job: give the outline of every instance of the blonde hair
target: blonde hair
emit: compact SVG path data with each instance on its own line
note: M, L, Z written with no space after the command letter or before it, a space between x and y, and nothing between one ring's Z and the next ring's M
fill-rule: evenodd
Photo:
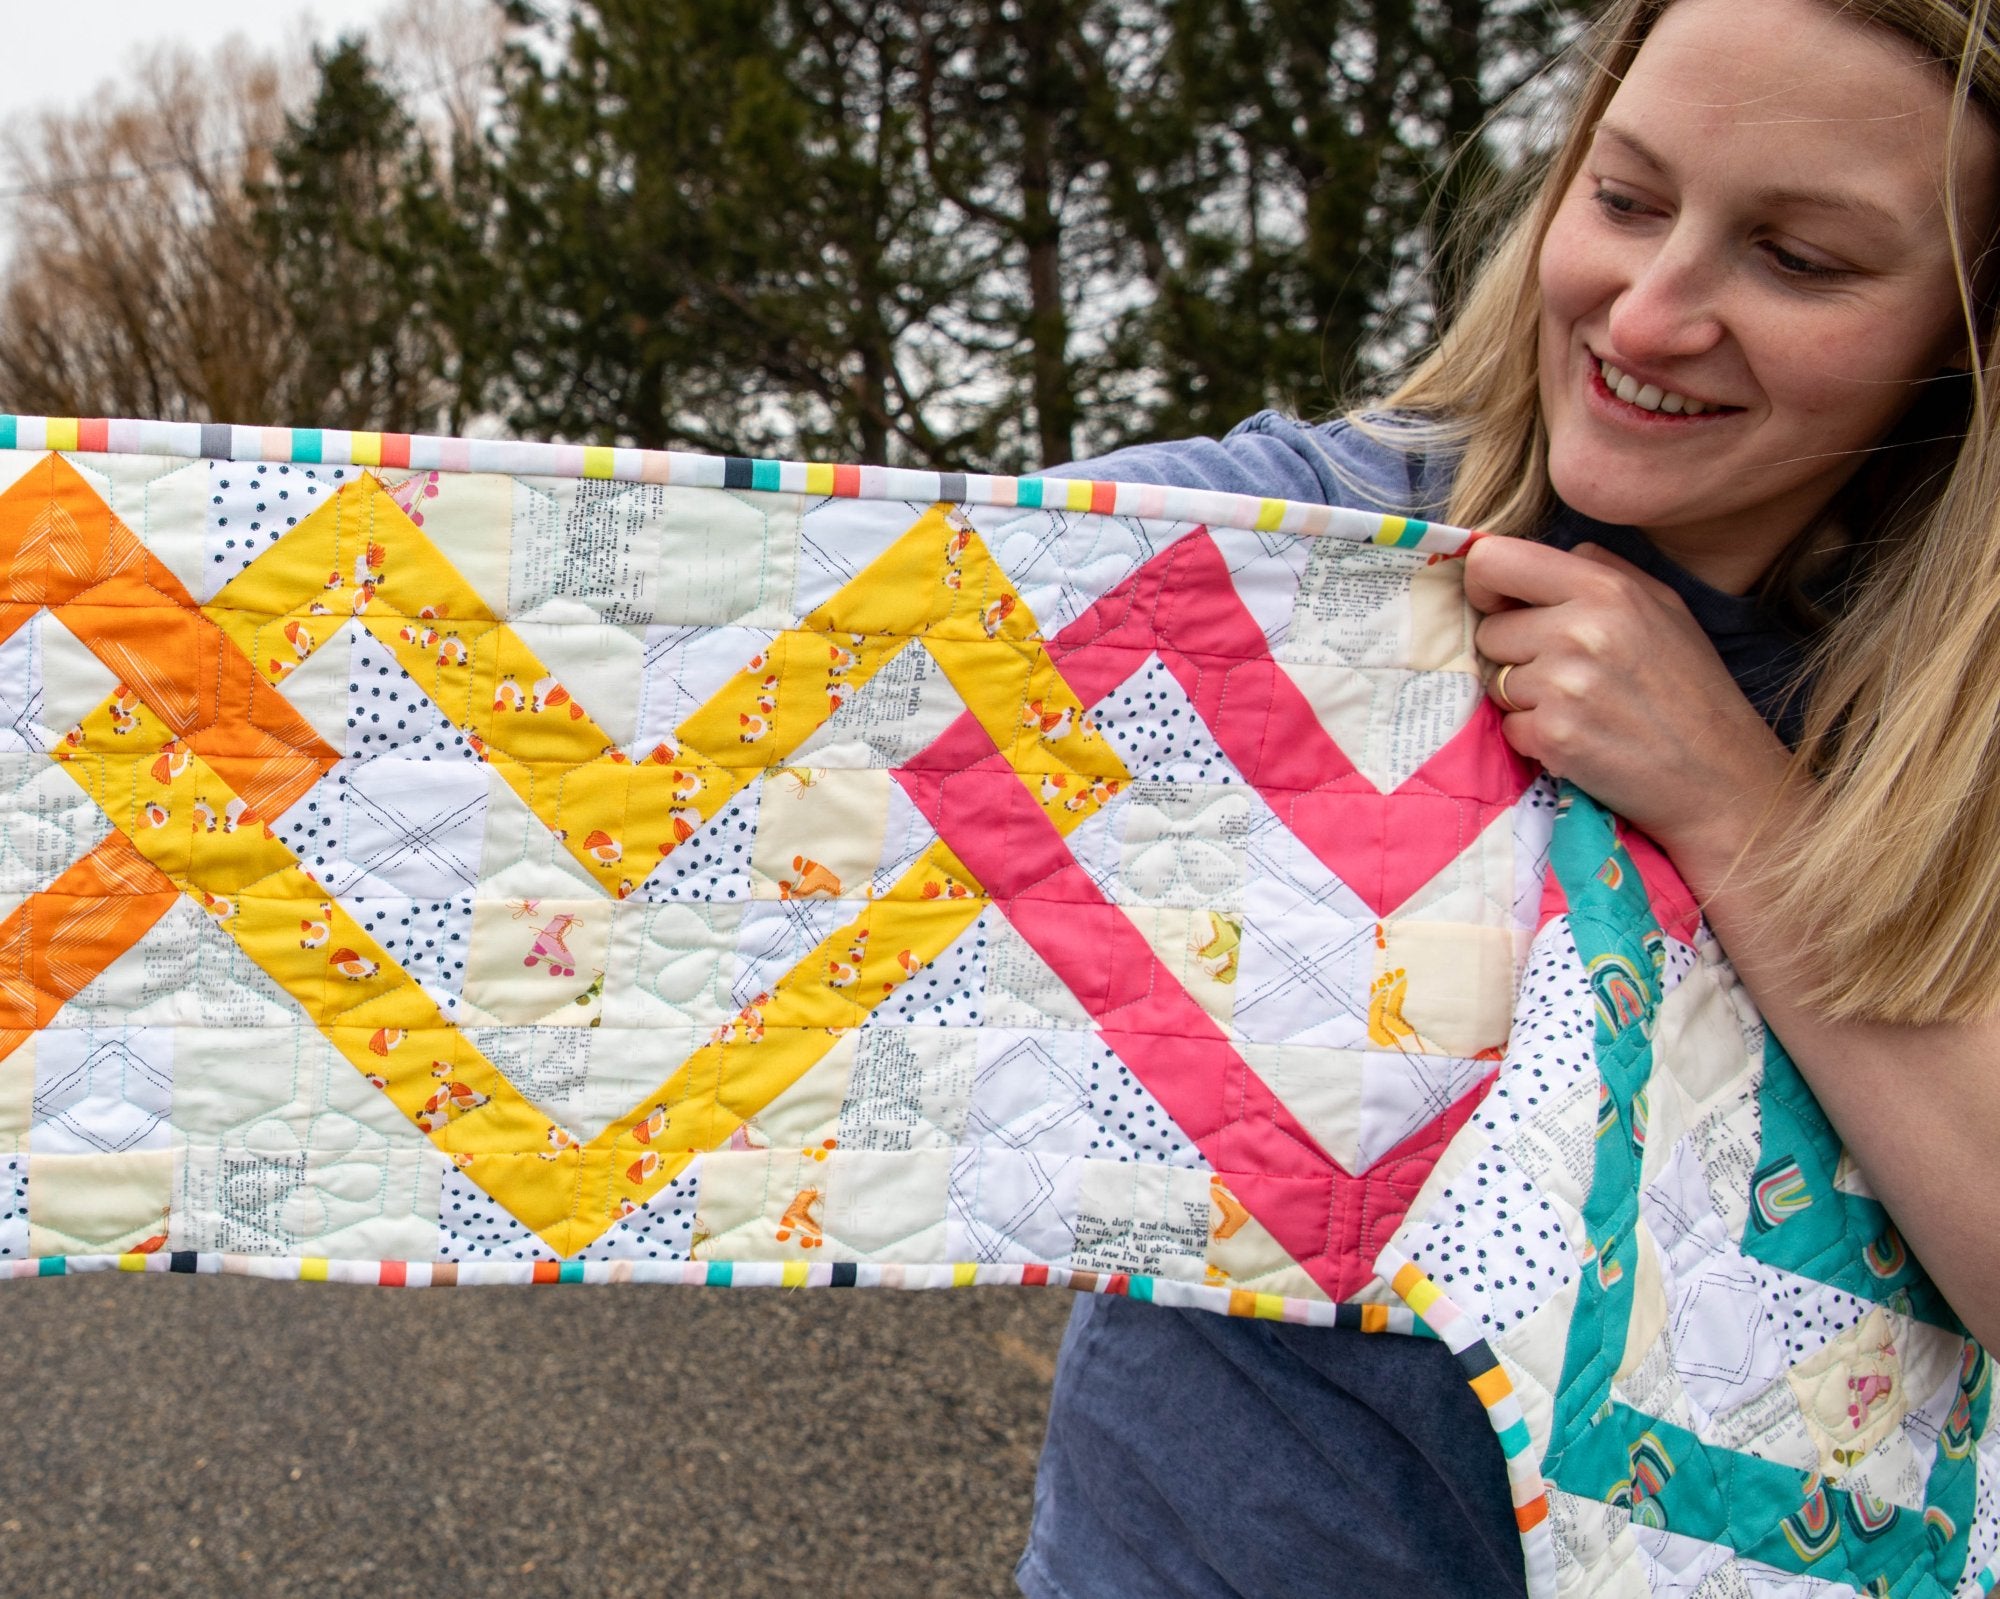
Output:
M1989 0L1838 0L1831 10L1907 40L1952 81L1944 205L1972 358L1967 375L1933 383L1765 580L1768 600L1799 599L1795 578L1805 552L1837 527L1853 542L1838 616L1826 622L1812 651L1803 740L1795 754L1796 824L1762 839L1755 874L1771 924L1810 929L1810 966L1800 997L1827 1017L1913 1024L1990 1016L2000 1000L2000 414L1992 404L1991 329L1973 284L1982 262L1968 260L1955 158L1970 116L2000 131L2000 45ZM1538 251L1557 207L1578 173L1596 124L1652 26L1672 0L1619 0L1550 68L1566 92L1567 124L1543 157L1523 165L1456 220L1457 236L1497 240L1472 273L1438 341L1390 392L1350 416L1367 433L1417 453L1457 458L1443 520L1509 535L1530 535L1554 510L1538 391Z

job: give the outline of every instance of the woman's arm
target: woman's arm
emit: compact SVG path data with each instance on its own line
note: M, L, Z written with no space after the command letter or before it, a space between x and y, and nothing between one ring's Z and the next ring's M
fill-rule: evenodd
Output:
M1400 448L1378 442L1342 420L1309 426L1267 409L1244 420L1219 439L1199 438L1127 447L1093 459L1045 468L1041 476L1160 484L1287 499L1308 503L1422 514L1412 461Z
M1790 778L1788 752L1733 683L1711 645L1673 592L1602 550L1561 551L1519 540L1485 539L1467 553L1467 595L1486 615L1475 635L1482 655L1510 664L1503 726L1510 743L1645 830L1665 849L1698 898L1735 967L1914 1253L1976 1338L2000 1345L2000 1183L1988 1179L2000 1139L2000 1014L1977 1023L1917 1027L1830 1021L1795 1002L1813 954L1800 929L1771 924L1756 888L1756 840L1783 836Z

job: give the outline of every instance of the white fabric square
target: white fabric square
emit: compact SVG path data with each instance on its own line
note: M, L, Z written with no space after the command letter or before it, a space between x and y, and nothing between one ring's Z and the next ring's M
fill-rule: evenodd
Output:
M38 1036L30 1147L37 1154L117 1154L172 1148L173 1130L167 1119L172 1105L174 1033L166 1028L45 1028Z

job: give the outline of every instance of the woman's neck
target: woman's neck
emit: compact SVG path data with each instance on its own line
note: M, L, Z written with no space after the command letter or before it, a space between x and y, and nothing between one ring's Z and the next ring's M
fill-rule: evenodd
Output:
M1723 593L1740 596L1750 594L1780 557L1795 534L1774 541L1768 537L1747 536L1741 525L1720 528L1695 525L1660 528L1642 527L1637 530L1663 555L1700 581Z

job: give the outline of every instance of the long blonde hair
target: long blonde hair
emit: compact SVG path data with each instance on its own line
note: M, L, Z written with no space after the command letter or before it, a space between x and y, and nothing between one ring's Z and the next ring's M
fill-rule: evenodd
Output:
M1827 621L1812 652L1804 738L1796 753L1797 825L1761 840L1756 877L1773 924L1811 929L1811 971L1800 997L1829 1017L1914 1024L1990 1016L2000 1001L2000 416L1990 402L1994 350L1962 229L1955 156L1970 116L2000 130L2000 44L1989 0L1847 0L1832 9L1910 41L1952 81L1945 208L1973 360L1963 379L1934 382L1765 581L1770 600L1794 597L1801 554L1836 526L1853 542L1839 615ZM1496 240L1473 272L1439 340L1391 392L1352 414L1357 426L1409 450L1458 460L1442 519L1507 535L1531 534L1554 510L1538 396L1538 249L1580 166L1597 123L1650 28L1672 0L1618 0L1551 68L1566 89L1567 125L1542 159L1524 164L1457 219L1460 236Z

